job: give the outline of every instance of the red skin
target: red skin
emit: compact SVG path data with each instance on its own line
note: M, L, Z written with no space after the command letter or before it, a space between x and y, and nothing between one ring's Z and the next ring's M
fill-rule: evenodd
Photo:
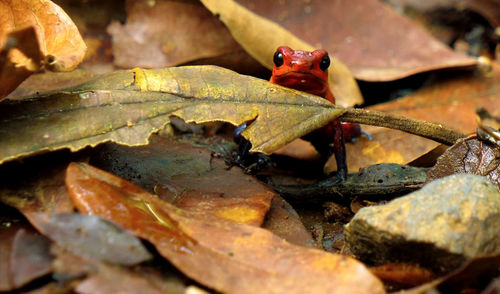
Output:
M328 71L320 69L320 64L323 59L328 53L324 50L316 50L312 52L298 50L294 50L286 46L282 46L277 49L283 55L283 63L278 66L274 64L270 82L319 96L335 104L335 98L328 84ZM337 120L303 137L306 140L311 142L316 149L323 157L325 161L334 153L337 163L338 176L345 179L347 172L345 149L345 143L344 139L349 140L358 136L360 130L359 125L353 124L347 124L344 126ZM346 136L342 133L346 130Z

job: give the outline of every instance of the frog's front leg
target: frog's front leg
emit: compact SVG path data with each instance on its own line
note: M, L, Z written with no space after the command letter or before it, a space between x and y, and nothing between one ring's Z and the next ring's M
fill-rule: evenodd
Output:
M238 145L238 151L233 153L233 162L244 169L245 173L251 174L255 174L267 167L274 165L269 157L261 153L251 153L249 152L252 146L250 142L241 135L244 130L246 129L250 122L244 122L235 129L233 133L233 139Z

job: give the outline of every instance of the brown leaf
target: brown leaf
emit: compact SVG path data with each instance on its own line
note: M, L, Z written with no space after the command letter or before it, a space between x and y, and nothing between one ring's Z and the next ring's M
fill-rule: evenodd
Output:
M393 263L391 264L387 264L374 267L369 269L371 272L383 281L386 286L390 285L391 289L394 290L412 287L417 286L430 281L434 278L434 274L428 270L424 268L414 264L404 263Z
M17 288L27 284L37 278L44 276L52 271L51 265L53 259L49 252L50 240L41 235L30 230L30 232L22 229L17 232L13 242L13 252L10 260L11 266L13 283Z
M222 292L253 293L303 293L304 288L313 293L384 293L383 286L359 263L352 259L315 250L292 245L263 229L224 221L218 222L207 222L198 219L127 182L87 165L73 163L67 169L67 185L73 200L80 211L95 214L113 220L132 232L156 245L159 252L184 273L201 283Z
M128 266L138 264L152 258L152 256L138 239L124 231L119 227L112 223L95 216L91 216L74 213L67 213L65 214L52 214L49 219L44 215L35 215L36 222L41 232L57 243L60 246L78 255L104 261L109 263Z
M34 158L23 163L14 162L5 164L0 166L0 175L3 180L0 186L0 201L19 210L30 222L33 226L39 229L39 225L35 216L39 214L44 214L48 216L52 214L74 212L74 207L65 186L64 176L64 172L68 162L63 156L62 158L55 156L50 156Z
M480 14L488 20L493 27L500 26L500 8L498 0L467 0L463 1L459 0L448 0L430 1L408 0L389 0L388 3L395 6L420 11L426 11L424 12L440 9L455 9L459 10L470 9Z
M27 50L19 50L15 45L9 54L8 58L11 63L30 72L35 71L42 67L56 71L69 71L74 69L83 59L86 47L76 27L67 14L58 6L50 1L38 0L2 0L0 3L0 15L8 16L0 24L0 48L3 48L8 40L9 33L29 28L33 28L36 34L36 40L31 36L30 40L20 39L19 47L25 46L25 42L29 41L30 52L34 51L36 47L40 52L43 58L34 58L34 53L26 54ZM8 76L16 72L4 72L2 67L1 77ZM9 92L3 93L3 90L0 97L4 97ZM18 84L22 81L23 80L18 80Z
M67 291L72 290L81 293L155 293L178 294L185 293L185 277L168 264L163 265L161 262L155 262L153 266L148 265L129 267L111 265L107 263L75 255L57 246L53 246L51 252L56 256L53 264L54 270L54 274L59 277L59 285L69 285Z
M155 68L176 65L197 59L217 56L241 50L240 46L236 43L227 30L216 18L199 3L194 2L172 1L161 0L153 2L135 1L127 1L126 7L128 15L127 22L123 25L116 21L107 28L113 39L114 63L119 66L128 68L137 67Z
M51 268L52 258L49 254L49 249L50 241L33 230L26 221L7 219L5 210L3 210L3 219L0 228L0 291L11 291L19 288L38 278L51 272Z
M248 53L263 65L270 69L273 68L272 57L279 46L286 45L294 49L313 51L317 45L315 42L308 43L303 40L301 36L298 37L278 24L253 13L234 1L228 0L202 0L201 2L226 25L235 39ZM329 69L330 86L336 97L337 104L344 106L351 106L355 104L361 104L363 101L360 91L351 73L341 60L335 58L332 65ZM273 3L265 3L272 5L277 2L273 1ZM322 23L319 27L324 27ZM336 55L331 52L333 57Z
M480 284L496 277L500 274L500 255L498 252L490 255L481 256L473 258L468 261L459 268L450 273L445 276L415 288L406 290L403 292L410 294L424 294L438 291L440 293L479 293L482 289L475 289L470 287L481 286ZM480 293L496 293L484 291Z
M206 142L201 137L185 138L181 141L152 136L148 145L143 147L127 147L114 144L105 144L98 148L89 162L95 166L125 179L151 192L155 192L162 199L207 221L220 219L258 226L262 226L265 220L265 227L292 243L307 246L311 245L311 235L302 224L293 208L271 189L253 177L246 174L239 168L227 169L226 163L220 158L213 157L213 151L207 148L201 148L204 144L213 150L226 148L227 142L222 141Z
M169 116L178 116L189 122L198 122L224 121L237 125L254 120L242 134L252 143L251 151L269 153L298 137L302 136L326 124L344 112L323 98L279 86L257 78L240 75L228 70L211 66L193 66L150 70L137 69L126 71L118 71L76 88L21 103L15 102L4 103L0 109L0 116L3 120L0 126L0 163L9 160L45 151L69 148L74 151L108 141L129 145L142 145L147 143L150 134L159 130L169 123ZM12 130L16 130L16 136L12 136Z
M32 27L8 33L5 37L6 39L5 44L0 44L0 79L2 86L0 89L0 101L12 91L23 81L33 73L37 68L42 59L40 50L34 29Z
M456 77L456 76L447 77L404 98L387 103L369 107L370 110L376 110L438 123L450 126L465 133L474 133L477 127L475 108L484 107L494 116L500 116L500 67L497 63L493 63L493 70L489 75L474 74ZM355 171L362 167L383 162L388 162L405 164L412 161L419 156L432 150L440 144L429 140L392 129L363 126L363 130L373 134L374 140L370 142L364 135L354 144L346 144L348 165L351 171ZM327 171L333 171L336 165L331 160L326 167Z
M433 38L421 28L415 25L386 5L376 0L336 1L323 0L314 2L295 0L285 2L275 1L258 1L240 0L238 1L258 14L277 22L300 38L318 47L322 47L338 58L347 65L357 79L369 81L385 81L397 79L421 72L445 68L470 67L476 64L476 59L453 52L446 46ZM287 45L287 40L283 40L281 45Z
M310 232L306 230L300 217L290 204L281 197L274 197L272 201L270 210L267 215L264 223L262 227L272 232L278 236L293 244L305 247L316 247L317 244L314 241Z
M100 272L91 275L76 287L77 293L99 294L116 293L128 293L161 294L163 292L151 285L147 279L124 269L109 267L103 267Z
M443 155L439 157L436 164L428 173L427 182L450 175L460 173L467 173L485 176L500 189L500 147L494 146L490 143L479 140L474 136L465 139L461 139L454 145L447 150Z

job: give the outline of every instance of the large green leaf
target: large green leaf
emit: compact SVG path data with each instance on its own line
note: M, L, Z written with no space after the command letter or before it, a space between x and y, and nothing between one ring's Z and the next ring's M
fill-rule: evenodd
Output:
M192 66L149 70L137 69L115 72L98 78L86 84L62 91L48 93L35 98L19 101L6 101L0 104L0 116L2 120L0 127L0 163L36 153L67 148L74 151L108 141L129 145L147 144L149 135L169 123L169 116L178 116L189 122L225 121L235 125L254 120L242 135L252 142L252 151L270 153L292 140L326 124L344 112L326 100L316 96L275 85L263 80L238 74L229 70L212 66Z

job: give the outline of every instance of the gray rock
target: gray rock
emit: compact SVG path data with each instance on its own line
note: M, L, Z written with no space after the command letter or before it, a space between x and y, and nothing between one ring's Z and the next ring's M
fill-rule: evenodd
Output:
M392 262L414 262L439 272L448 271L458 266L467 259L478 255L500 251L500 192L484 177L466 174L457 174L430 183L419 190L383 205L362 208L346 227L346 241L353 253L365 261L377 264Z

